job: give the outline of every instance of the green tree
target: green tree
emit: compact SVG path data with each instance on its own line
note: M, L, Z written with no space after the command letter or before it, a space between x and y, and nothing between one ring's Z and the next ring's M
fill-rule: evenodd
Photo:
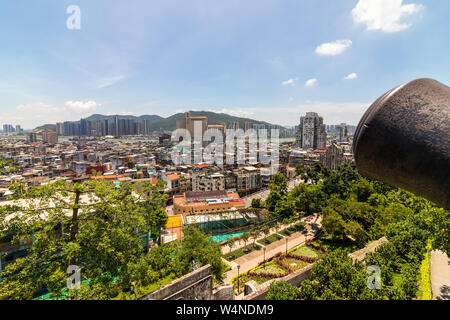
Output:
M367 282L368 275L364 265L356 260L354 263L344 250L336 250L331 253L315 264L312 269L311 281L303 282L300 287L300 295L301 299L315 299L338 300L365 300L380 299L380 292L377 290L368 289Z
M304 168L300 166L296 166L295 173L296 171L296 177L301 177L304 172Z
M282 281L276 281L272 283L271 282L268 293L266 297L266 300L297 300L299 297L299 290L295 287L292 285L286 282Z
M261 231L257 228L256 228L252 230L251 229L250 234L253 240L253 246L257 245L255 244L256 240L260 235Z
M0 174L5 175L3 174L8 174L17 172L19 171L19 167L16 165L11 165L13 164L13 160L9 159L7 160L3 160L3 157L0 156Z
M234 245L235 245L235 241L234 237L230 236L227 240L227 245L230 249L230 254L231 252L231 251Z
M244 242L245 248L247 245L247 243L250 237L250 236L249 232L244 232L242 235L242 239Z
M122 183L118 189L112 183L89 181L82 185L60 180L54 183L37 187L31 187L21 184L12 185L11 189L14 193L12 197L13 202L0 207L0 224L1 236L12 234L14 243L29 238L32 242L27 255L6 266L6 270L2 277L0 289L0 299L31 299L38 290L44 288L54 293L55 297L60 296L67 279L67 270L70 265L80 266L82 280L89 280L87 286L93 290L84 290L106 297L113 297L112 287L129 288L132 281L139 281L141 273L135 274L135 266L145 254L141 234L151 230L159 231L160 226L168 219L162 207L166 197L160 194L161 182L154 186L145 182L138 188L132 184ZM72 297L77 298L80 292L73 290ZM93 296L83 296L83 298L96 298Z
M267 237L270 232L270 230L269 226L265 225L262 229L263 234L264 232L265 238L267 238Z
M254 198L253 200L252 198L251 207L256 209L261 208L261 199L257 198Z
M177 252L176 258L179 262L180 269L184 275L192 271L194 263L200 266L210 264L213 274L219 281L223 279L223 274L225 266L222 262L222 253L220 245L195 227L190 226L183 229L184 238Z

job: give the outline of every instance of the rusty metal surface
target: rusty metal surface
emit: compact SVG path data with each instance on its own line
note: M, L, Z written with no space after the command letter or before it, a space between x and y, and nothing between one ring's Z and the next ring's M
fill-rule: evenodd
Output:
M418 79L409 82L387 92L371 105L362 118L356 130L354 142L354 151L357 168L362 175L402 188L424 197L444 208L450 209L450 88L443 84L431 79Z

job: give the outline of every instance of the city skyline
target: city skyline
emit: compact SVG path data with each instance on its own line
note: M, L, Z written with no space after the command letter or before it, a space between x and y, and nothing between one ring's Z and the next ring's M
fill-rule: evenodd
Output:
M435 1L426 3L422 0L342 1L331 6L327 3L279 3L271 0L243 3L235 1L219 4L211 4L200 0L187 4L175 2L161 3L138 2L133 5L79 0L75 3L81 10L81 30L71 30L66 27L67 9L72 2L42 1L35 3L17 1L6 3L0 15L2 47L0 68L5 71L0 79L0 122L5 123L19 123L25 128L61 121L72 121L93 113L128 114L157 114L168 116L178 111L197 110L211 110L292 127L298 123L298 115L311 111L322 115L327 123L356 123L373 100L389 89L414 78L429 77L450 84L448 72L450 62L446 57L450 45L445 41L448 22L445 14L450 7L448 1Z
M20 131L27 130L34 130L38 128L42 127L46 125L54 125L63 124L66 122L80 122L81 120L88 119L93 116L97 115L111 117L117 116L122 119L137 119L147 116L151 117L160 115L156 114L129 115L123 114L101 114L95 113L78 119L72 120L68 120L58 121L55 123L43 123L39 124L35 127L31 128L25 128L18 122L10 123L6 123L2 124L3 129L2 131L0 127L0 131L5 132L19 132L16 127L20 127ZM211 112L213 111L193 110L189 110L189 111L177 113L168 117L163 117L161 118L166 119L178 114L184 114L192 111L205 112ZM266 122L266 121L257 120L251 117L250 118L235 116L243 120L249 120L257 122ZM325 118L323 123L329 126L337 126L343 122L335 123L327 122ZM288 129L293 129L298 126L298 120L297 123L293 125L281 126ZM268 125L279 126L279 124L267 122ZM351 126L356 127L357 124L347 123L347 125ZM5 130L5 127L13 128L15 130ZM298 114L299 121L304 114ZM91 122L96 122L101 120L88 120ZM232 116L232 114L220 113L225 115ZM151 128L151 131L156 130L156 128L154 129ZM306 111L305 113L312 112L310 111ZM110 122L114 120L110 120ZM142 119L139 121L143 121Z

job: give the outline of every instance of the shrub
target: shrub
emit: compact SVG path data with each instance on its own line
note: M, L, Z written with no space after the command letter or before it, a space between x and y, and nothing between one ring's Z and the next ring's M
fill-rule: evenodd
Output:
M300 256L292 253L288 253L287 256L288 257L289 257L300 260L311 263L315 262L320 259L316 258L315 258Z
M274 281L270 286L268 293L266 297L266 300L295 300L299 298L299 290L295 287L288 283L283 281Z

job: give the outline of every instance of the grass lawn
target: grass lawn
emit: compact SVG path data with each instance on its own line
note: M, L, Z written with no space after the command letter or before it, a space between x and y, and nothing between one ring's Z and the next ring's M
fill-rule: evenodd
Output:
M283 237L275 233L267 237L257 241L259 243L263 245L268 245L283 238Z
M308 246L304 245L303 245L299 247L298 247L291 251L289 252L296 255L311 258L320 258L321 254L316 250Z
M293 258L287 257L285 257L280 260L287 265L294 271L300 270L301 269L307 266L310 263L304 262L306 261L298 260Z
M251 252L262 249L260 248L262 247L256 244L254 246L253 243L241 248L237 249L231 252L224 255L223 256L226 260L231 261L232 261Z
M301 231L305 228L306 223L302 222L301 222L299 223L298 223L279 232L281 235L288 236L292 235L294 233Z
M256 268L251 270L251 272L258 274L259 273L269 273L285 275L289 272L283 268L276 263L275 261L273 261L266 263Z

